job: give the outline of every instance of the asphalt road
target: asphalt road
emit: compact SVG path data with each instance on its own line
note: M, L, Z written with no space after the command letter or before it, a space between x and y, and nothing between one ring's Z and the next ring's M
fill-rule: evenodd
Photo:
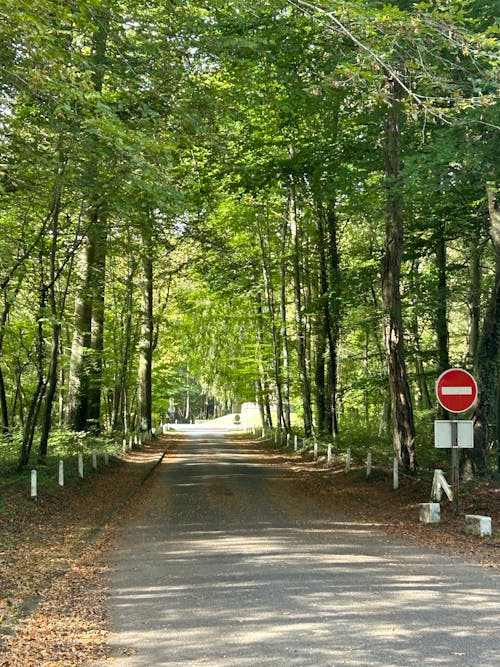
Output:
M198 666L209 665L215 667L306 666L401 667L419 665L442 667L498 667L500 663L500 588L498 575L395 539L374 527L338 515L322 496L313 496L284 464L264 458L260 449L234 441L220 433L194 431L173 457L168 457L149 481L117 530L114 550L107 556L110 566L110 610L112 630L112 667Z

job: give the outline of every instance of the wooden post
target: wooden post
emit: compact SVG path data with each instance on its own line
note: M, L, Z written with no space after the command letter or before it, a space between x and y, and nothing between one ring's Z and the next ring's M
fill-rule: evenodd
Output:
M97 470L97 454L95 450L93 451L92 452L92 468L95 470Z
M393 489L395 490L399 488L399 465L398 458L394 456L393 463Z
M107 466L109 465L109 456L108 452L105 452L104 455L104 465Z

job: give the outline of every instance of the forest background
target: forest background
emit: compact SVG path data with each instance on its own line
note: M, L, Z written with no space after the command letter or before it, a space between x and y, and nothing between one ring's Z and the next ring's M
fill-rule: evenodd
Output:
M300 431L305 437L378 448L413 471L432 454L432 422L440 416L432 388L441 371L456 364L472 371L479 383L479 400L474 410L475 448L467 453L467 470L483 473L494 463L500 431L500 218L498 210L497 8L494 2L476 0L428 2L303 1L225 2L2 0L0 16L0 363L1 467L22 469L66 449L93 447L165 419L206 418L239 409L242 402L257 401L264 426Z

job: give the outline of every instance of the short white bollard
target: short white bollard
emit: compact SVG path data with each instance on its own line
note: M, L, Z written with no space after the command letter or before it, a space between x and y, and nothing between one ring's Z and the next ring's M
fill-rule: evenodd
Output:
M92 451L92 466L93 470L97 470L97 455L96 451Z
M398 458L394 456L393 463L393 489L395 490L399 488L399 465Z
M351 467L351 450L349 447L346 452L346 456L345 471L350 471Z
M367 462L366 475L368 478L371 474L372 468L372 452L370 451L368 451L367 456Z
M288 448L290 445L290 433L287 433L286 438L286 447Z
M64 486L64 461L60 459L58 467L58 485L62 487Z
M266 429L262 428L261 433L261 438L264 439L265 437L265 430Z
M129 449L131 450L133 447L133 437L134 436L130 435L129 440Z
M482 515L465 515L465 532L474 535L481 537L492 535L492 521L491 517Z
M122 450L124 454L127 450L127 442L126 438L123 438L122 445Z
M294 440L294 451L297 452L298 448L298 437L295 433Z
M30 493L31 499L36 500L37 498L37 471L32 469L31 474L31 486Z
M134 444L136 447L139 443L139 439L137 434L135 434L134 437Z
M328 443L327 450L327 464L329 465L331 464L332 456L332 444L330 443Z
M156 433L156 427L152 427L151 432L152 435L155 435Z
M314 441L313 456L314 460L317 460L318 456L318 442L316 440Z
M109 456L108 452L105 452L104 455L104 465L107 466L109 465Z
M83 478L84 476L83 461L83 455L84 454L80 453L78 455L78 474L80 478Z
M431 502L427 503L419 503L419 521L424 524L439 523L440 521L440 504L435 502Z

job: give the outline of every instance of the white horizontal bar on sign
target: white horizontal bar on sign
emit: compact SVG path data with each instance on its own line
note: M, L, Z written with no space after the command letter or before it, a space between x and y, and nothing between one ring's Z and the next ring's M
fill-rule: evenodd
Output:
M468 386L446 386L441 389L442 395L472 395L472 387Z

